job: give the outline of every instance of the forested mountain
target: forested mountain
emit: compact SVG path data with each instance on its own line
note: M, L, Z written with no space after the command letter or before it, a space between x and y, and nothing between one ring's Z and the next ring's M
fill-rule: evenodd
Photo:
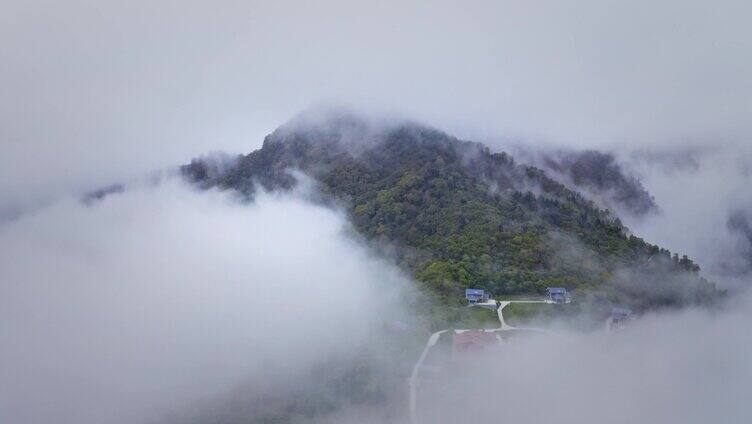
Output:
M259 186L267 190L287 190L297 183L291 170L298 170L317 181L324 200L344 206L355 228L374 246L387 246L426 291L439 297L444 303L458 303L467 287L485 288L496 294L542 294L547 286L563 286L608 302L643 308L705 302L717 293L715 287L698 275L699 266L685 256L681 258L628 232L619 219L537 168L517 163L509 154L493 152L479 143L460 140L436 129L410 122L380 124L345 112L314 119L303 116L283 126L266 137L260 150L220 163L207 159L197 159L182 167L183 175L204 188L216 187L237 191L251 200Z
M539 167L546 171L552 177L583 193L601 207L638 217L660 212L654 199L643 186L640 180L623 168L612 153L590 150L561 150L535 149L525 146L516 146L515 153L519 159Z

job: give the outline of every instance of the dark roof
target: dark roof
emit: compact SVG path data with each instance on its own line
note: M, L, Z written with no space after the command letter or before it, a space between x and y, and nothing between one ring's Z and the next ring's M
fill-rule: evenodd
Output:
M550 287L546 290L550 293L553 294L566 294L567 292L565 288L561 287Z
M470 288L472 289L466 289L465 292L466 296L469 295L477 295L481 296L484 295L485 291L482 289L474 289Z

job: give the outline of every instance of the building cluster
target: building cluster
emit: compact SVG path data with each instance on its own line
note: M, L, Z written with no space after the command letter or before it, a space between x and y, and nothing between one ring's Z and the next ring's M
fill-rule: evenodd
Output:
M547 287L547 301L551 303L562 304L568 304L572 302L572 295L563 287ZM491 300L490 294L483 289L471 288L465 289L465 297L469 305L473 305L487 302Z

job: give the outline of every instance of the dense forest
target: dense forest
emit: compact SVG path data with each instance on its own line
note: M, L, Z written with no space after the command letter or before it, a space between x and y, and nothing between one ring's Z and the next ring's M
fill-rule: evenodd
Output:
M435 129L411 122L381 126L347 113L315 122L294 120L266 137L260 150L219 163L208 159L197 159L182 167L183 175L204 188L216 187L235 190L250 200L259 186L266 190L288 190L297 184L292 169L310 176L318 183L322 201L344 206L356 230L376 248L387 247L398 263L411 273L424 290L443 304L456 304L462 300L464 288L477 287L491 291L496 296L517 294L542 295L548 286L562 286L591 299L640 309L707 302L718 293L713 285L697 274L701 268L686 256L681 257L631 234L618 218L535 167L517 163L508 153L495 153L479 143L460 140Z
M595 201L600 207L614 210L634 216L643 216L658 213L659 209L654 199L638 179L620 164L612 153L590 150L553 150L542 148L531 148L527 146L515 146L515 154L527 163L535 165L545 170L549 175L587 195L589 199Z

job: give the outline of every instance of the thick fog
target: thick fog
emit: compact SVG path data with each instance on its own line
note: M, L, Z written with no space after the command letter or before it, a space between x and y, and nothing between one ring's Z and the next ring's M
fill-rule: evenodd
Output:
M639 216L618 210L624 223L637 235L697 260L704 275L746 300L752 277L752 63L752 3L745 1L526 1L430 2L176 1L170 0L117 2L9 0L0 17L0 423L135 423L221 412L230 423L249 419L245 413L224 410L222 400L253 391L263 403L267 391L304 390L317 384L311 373L323 361L356 357L385 323L402 328L412 315L401 298L412 283L391 262L358 243L342 212L308 202L309 188L290 194L260 194L251 205L215 191L196 191L173 178L151 177L209 152L246 153L260 147L264 136L310 105L331 104L424 122L463 138L486 142L494 151L522 145L527 151L596 149L612 154L628 179L634 177L655 200L656 209ZM719 311L693 310L643 317L615 333L554 333L510 343L450 381L455 397L422 405L438 414L437 422L450 422L464 399L482 404L469 415L480 421L561 422L750 423L743 397L752 390L752 340L746 325L752 314L749 301L733 298ZM322 422L384 422L379 405L338 409ZM81 202L83 192L125 183L104 199ZM426 330L410 322L410 332Z
M546 423L624 423L647 422L667 424L681 424L719 422L728 423L746 423L752 417L747 404L752 376L752 336L744 327L752 316L750 304L746 302L716 315L696 310L672 314L645 316L609 333L604 330L589 334L560 332L519 337L457 365L450 378L433 377L419 406L420 422L431 423L487 422Z
M752 234L749 230L752 219L752 192L749 188L752 183L752 142L746 144L712 145L704 148L690 147L681 150L671 149L649 153L637 151L631 153L624 163L640 177L660 208L662 212L639 218L625 215L625 222L634 232L675 251L683 251L698 261L704 269L705 274L734 289L746 289L752 281Z
M227 395L241 405L247 402L242 394L250 390L263 399L265 392L302 387L312 392L325 389L311 380L310 370L321 360L357 356L379 326L409 316L399 300L406 292L407 280L388 263L375 259L353 239L341 213L310 204L304 191L285 195L259 194L254 204L242 204L225 193L195 191L170 178L158 186L136 186L88 205L71 198L13 221L0 231L0 263L5 273L0 291L0 410L0 421L12 423L111 423L160 422L167 417L200 417L240 422L258 411L225 407ZM732 299L722 311L695 310L643 317L614 332L571 333L561 329L531 338L517 338L464 364L448 381L435 381L433 391L444 397L419 399L419 417L441 423L506 420L535 423L556 417L556 422L624 422L647 421L664 423L747 422L750 416L744 401L752 380L752 339L745 326L752 314L748 298ZM320 422L406 422L403 403L339 408ZM403 411L389 420L381 419L380 407Z
M197 192L171 180L161 185L136 187L88 206L75 199L66 199L32 215L25 216L0 229L0 267L3 271L0 303L0 423L130 423L154 421L172 413L180 413L195 402L211 399L248 380L261 389L273 387L277 381L293 381L321 361L337 355L347 357L368 340L383 323L404 319L397 300L409 289L403 276L391 266L373 258L348 235L349 227L340 213L303 202L298 194L282 196L261 195L254 205L241 205L223 193Z

